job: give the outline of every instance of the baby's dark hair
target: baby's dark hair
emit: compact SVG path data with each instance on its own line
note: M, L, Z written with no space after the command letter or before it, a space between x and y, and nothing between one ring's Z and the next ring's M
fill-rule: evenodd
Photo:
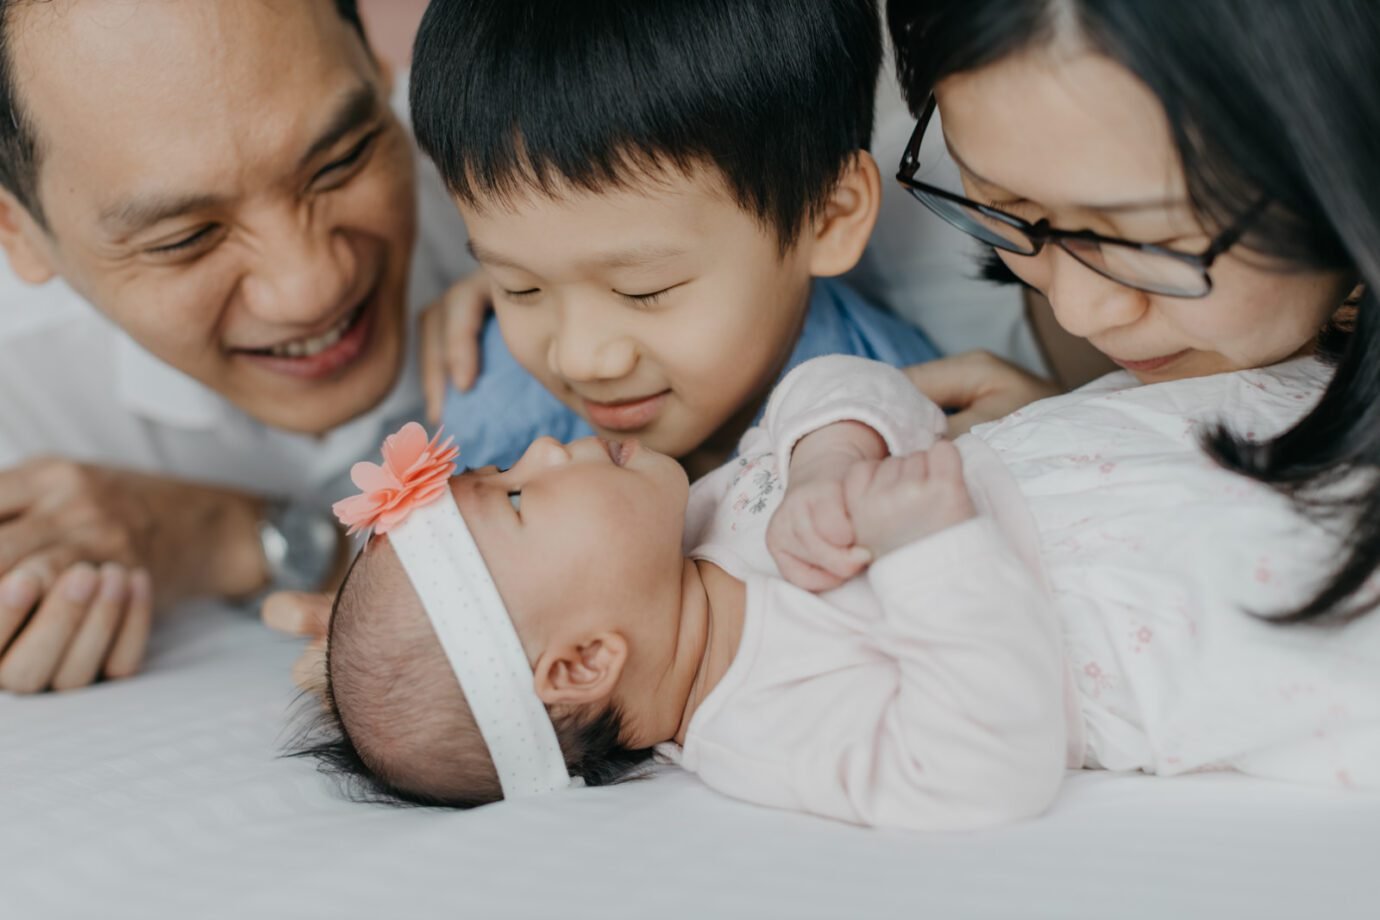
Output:
M358 555L337 596L328 639L323 709L299 736L291 755L313 757L322 771L339 779L348 797L364 802L469 808L503 799L497 773L461 689L418 597L387 540L376 539ZM631 749L622 743L623 718L615 706L592 711L548 708L569 771L590 786L617 782L650 757L651 751Z
M786 249L798 238L806 217L818 214L854 156L870 146L876 85L883 52L877 0L665 0L655 3L602 0L574 3L551 0L432 0L415 43L410 92L414 130L420 147L434 160L452 193L468 203L533 187L550 194L557 182L592 191L623 186L650 168L711 166L721 173L739 206L774 230Z

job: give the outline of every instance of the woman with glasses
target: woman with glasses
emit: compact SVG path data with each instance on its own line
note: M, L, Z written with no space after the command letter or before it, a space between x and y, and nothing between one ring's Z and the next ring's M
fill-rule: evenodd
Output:
M1059 325L1123 369L1073 393L1040 401L972 432L999 454L1020 485L1062 630L1077 710L1068 717L1076 765L1166 773L1218 768L1346 786L1380 784L1380 552L1380 103L1380 5L1370 0L890 0L888 14L903 89L918 121L897 176L919 205L989 247L1001 268L1049 300ZM1040 395L1016 369L993 366L979 389L1015 404ZM930 170L943 144L958 166L962 183L945 184Z

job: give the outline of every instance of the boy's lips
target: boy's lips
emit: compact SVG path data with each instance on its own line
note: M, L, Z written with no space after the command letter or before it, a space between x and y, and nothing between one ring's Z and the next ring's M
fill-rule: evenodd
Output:
M634 431L647 427L658 417L671 391L667 390L653 395L615 402L597 402L586 398L582 400L589 420L594 426L611 431Z

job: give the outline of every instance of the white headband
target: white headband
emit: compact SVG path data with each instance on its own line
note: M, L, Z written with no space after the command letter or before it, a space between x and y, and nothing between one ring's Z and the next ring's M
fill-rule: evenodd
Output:
M353 532L367 525L386 532L432 624L461 687L494 764L505 799L539 795L572 785L553 725L534 687L532 669L498 590L447 484L456 451L437 437L429 443L421 427L412 423L384 443L385 465L357 464L351 476L366 494L336 504L335 511Z
M571 785L557 737L544 705L534 690L532 668L490 573L449 491L439 500L413 511L405 522L389 532L389 538L423 604L460 685L495 766L505 798L542 794Z

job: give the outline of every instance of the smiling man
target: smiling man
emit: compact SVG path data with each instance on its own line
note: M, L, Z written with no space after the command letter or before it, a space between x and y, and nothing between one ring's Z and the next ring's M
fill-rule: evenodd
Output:
M247 597L267 587L315 587L327 580L339 555L337 534L324 511L347 490L349 465L374 450L382 433L421 413L421 391L410 361L413 306L431 300L471 267L462 230L438 183L423 199L419 246L416 159L410 138L390 107L386 75L369 51L353 0L52 0L0 0L0 244L8 254L9 274L0 270L0 689L23 691L72 687L138 670L153 609L190 596Z

